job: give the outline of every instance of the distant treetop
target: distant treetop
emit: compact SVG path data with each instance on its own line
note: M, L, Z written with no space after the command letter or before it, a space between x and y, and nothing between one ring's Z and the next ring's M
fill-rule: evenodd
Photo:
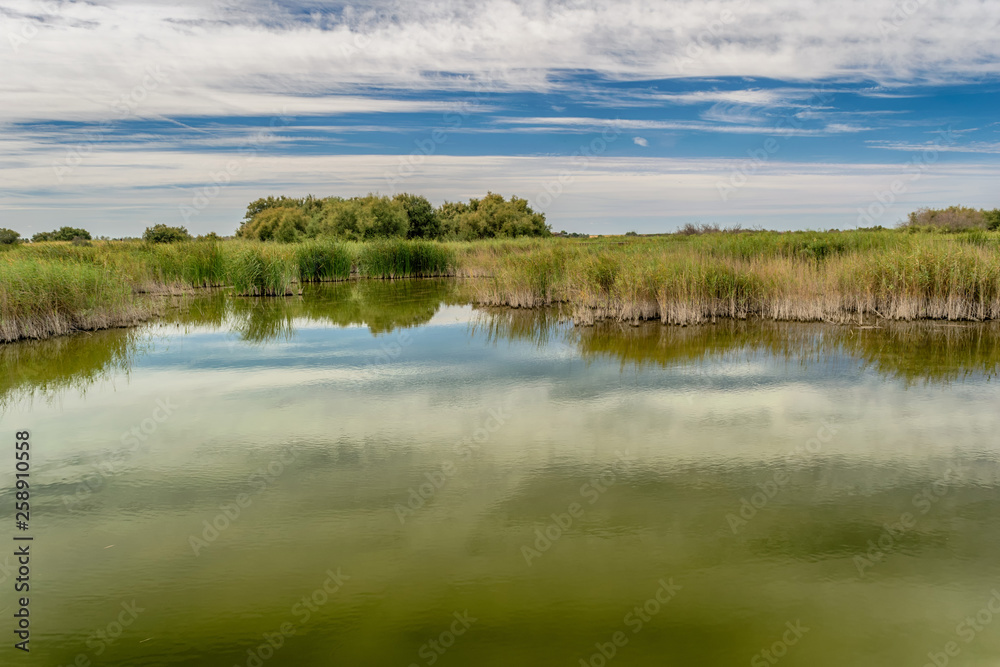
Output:
M404 193L390 197L373 194L347 199L339 197L317 198L310 195L301 199L271 196L253 201L249 205L236 236L268 241L292 242L306 238L329 237L350 240L368 240L382 238L435 239L442 240L468 240L525 236L549 236L551 232L543 214L533 211L526 200L514 197L507 200L501 195L490 193L481 199L471 199L468 203L448 202L436 208L423 196Z

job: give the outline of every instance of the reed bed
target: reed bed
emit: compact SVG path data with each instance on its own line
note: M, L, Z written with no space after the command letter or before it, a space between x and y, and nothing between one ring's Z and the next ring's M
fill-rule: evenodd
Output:
M374 241L358 245L357 262L359 274L364 277L384 279L422 277L437 277L455 275L455 254L451 249L437 242L394 240Z
M232 258L229 273L236 294L240 296L285 296L294 294L293 284L299 268L291 257L282 248L253 245L244 247Z
M12 341L25 338L43 338L79 330L92 330L134 325L158 313L155 303L137 296L120 275L108 269L88 264L65 263L39 259L12 261L13 253L7 253L0 261L0 341Z
M464 289L477 304L525 308L562 304L577 323L657 321L681 325L711 322L719 318L841 322L886 319L1000 320L1000 232L977 230L955 234L883 230L817 233L742 232L644 238L490 240L466 243L390 240L363 243L314 240L292 245L239 240L154 244L142 242L96 242L87 247L55 242L26 245L0 252L0 341L47 337L73 331L130 325L157 314L156 302L143 295L176 294L206 287L233 287L237 296L280 297L297 293L302 283L368 278L383 279L446 276L468 278Z
M465 268L469 275L487 276L474 281L473 298L479 303L496 306L535 307L559 302L570 305L575 322L588 325L603 319L630 322L652 320L683 325L711 322L719 318L846 322L878 318L896 320L934 319L978 321L1000 319L1000 234L981 231L974 235L914 234L888 231L811 234L742 233L620 242L537 244L527 251L495 256L478 253L479 269Z

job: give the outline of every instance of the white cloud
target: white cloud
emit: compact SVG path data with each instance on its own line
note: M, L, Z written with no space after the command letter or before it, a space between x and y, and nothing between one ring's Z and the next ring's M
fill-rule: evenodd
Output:
M648 140L642 137L637 136L633 138L633 142L637 145L644 147L648 147L649 143Z
M498 123L519 126L519 131L537 131L552 132L557 130L577 132L588 132L614 129L649 130L663 130L711 132L730 134L760 134L772 136L820 136L868 131L868 127L839 123L832 123L822 128L813 129L792 127L788 118L772 118L770 123L751 125L732 124L724 125L711 122L693 121L668 121L609 119L581 117L506 117L497 119Z
M262 156L240 163L240 172L188 221L181 218L180 207L192 205L197 194L214 190L211 174L225 169L227 162L244 158L237 153L175 152L106 150L92 155L65 179L59 198L48 196L54 182L51 164L56 149L45 150L16 141L0 141L6 176L0 188L0 210L7 226L26 234L53 227L53 217L71 216L75 223L101 235L138 235L144 226L156 223L185 224L195 233L234 231L248 202L266 194L354 195L369 192L421 191L437 203L481 196L490 190L523 196L542 208L553 227L593 232L662 231L692 221L784 228L854 227L860 207L867 207L897 179L909 173L905 164L838 164L770 162L754 166L745 185L722 201L718 184L747 169L746 160L651 158L595 158L584 167L569 157L434 156L337 155ZM996 203L987 200L997 179L996 164L965 164L925 170L918 181L912 181L878 222L889 226L917 207L957 204L991 207ZM572 176L560 196L548 201L546 184L560 184L567 172Z
M896 24L897 0L845 0L834 3L817 0L632 0L583 2L528 0L482 0L476 3L428 2L389 2L297 17L270 3L216 5L190 2L151 3L132 0L98 3L5 0L0 7L6 18L0 53L1 120L94 117L144 82L148 67L168 68L171 75L137 107L140 115L203 114L271 114L287 104L289 114L336 113L351 110L396 111L424 103L359 97L369 87L473 89L477 85L500 90L544 90L556 87L553 72L590 70L612 79L738 76L801 80L952 81L1000 72L1000 41L995 39L996 14L992 4L973 0L925 4ZM695 92L669 97L676 104L715 100L752 105L774 103L774 92L749 90L730 92Z

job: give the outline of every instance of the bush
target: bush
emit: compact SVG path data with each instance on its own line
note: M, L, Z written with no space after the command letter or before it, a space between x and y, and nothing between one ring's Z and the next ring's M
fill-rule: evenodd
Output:
M510 238L522 236L542 237L551 235L551 231L546 224L544 215L533 211L526 200L512 196L509 202L501 195L490 193L482 199L471 199L468 204L446 202L439 210L444 236L464 240L472 240L490 238Z
M9 229L4 228L0 228L0 245L14 245L21 242L20 235L19 233Z
M92 236L89 232L83 229L66 226L50 232L41 232L33 235L32 242L55 241L72 241L78 238L84 240L91 240Z
M441 238L441 220L433 205L423 196L408 194L404 193L396 196L392 200L401 204L408 218L407 238L432 239Z
M988 229L994 231L1000 231L1000 209L994 209L990 211L984 211L984 217Z
M987 214L981 210L960 206L952 206L945 209L938 209L922 208L910 213L907 222L901 226L919 229L924 228L932 228L944 231L961 231L975 229L987 229Z
M143 234L143 240L154 243L172 243L189 240L192 238L185 227L171 227L164 224L158 224L152 227L146 228Z
M391 197L374 194L347 199L340 197L316 198L310 195L302 199L283 197L269 197L256 200L249 205L236 236L258 240L298 241L303 239L330 238L359 241L393 238L435 240L449 239L464 240L526 236L544 237L551 234L544 215L533 211L526 200L513 197L508 201L499 195L490 193L482 199L473 199L466 203L446 203L437 209L423 196L404 193Z
M332 237L351 240L368 240L390 238L405 238L408 234L410 224L405 203L401 200L370 194L365 197L359 197L347 200L340 198L330 198L324 201L319 212L310 224L307 235L313 237Z
M299 240L306 232L307 219L302 210L296 207L283 206L267 208L256 214L237 231L238 237L264 241L277 241L289 243Z

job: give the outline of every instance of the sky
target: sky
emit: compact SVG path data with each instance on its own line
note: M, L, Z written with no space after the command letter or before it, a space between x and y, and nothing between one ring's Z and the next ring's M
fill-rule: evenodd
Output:
M0 225L29 235L67 225L86 228L96 236L137 236L151 224L185 225L193 234L233 234L249 202L266 195L315 196L420 193L436 204L484 196L489 191L526 198L554 229L596 234L669 232L689 222L775 229L840 229L895 224L920 206L1000 207L1000 4L994 0L516 0L309 2L90 1L0 0Z

